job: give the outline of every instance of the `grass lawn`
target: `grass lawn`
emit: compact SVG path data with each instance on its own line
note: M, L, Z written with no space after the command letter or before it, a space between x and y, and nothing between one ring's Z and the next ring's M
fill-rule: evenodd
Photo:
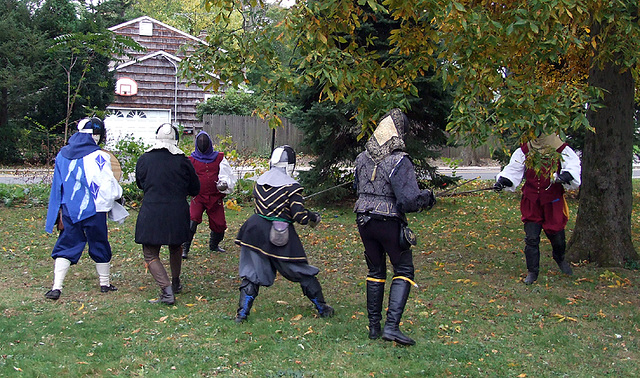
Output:
M366 266L350 203L335 207L311 202L309 207L323 214L323 222L314 229L297 226L311 263L321 269L319 276L328 303L336 309L335 317L321 320L298 286L281 278L271 287L261 289L247 323L235 324L239 278L237 273L239 249L232 241L240 225L253 211L251 207L227 211L228 231L223 245L227 254L209 252L207 227L199 227L190 257L183 265L184 290L173 307L146 303L160 292L143 264L141 247L133 242L136 212L122 225L109 223L112 248L112 283L120 289L116 292L100 294L94 264L85 252L78 265L70 267L60 301L49 301L43 296L52 284L53 262L49 255L57 236L44 233L46 207L0 207L0 376L174 376L355 377L380 376L480 376L530 377L563 376L637 376L640 372L640 324L638 271L578 264L571 278L560 274L552 258L549 242L543 237L540 276L536 284L527 287L521 282L526 270L522 251L524 234L519 214L519 194L483 192L467 196L442 198L431 211L409 215L410 225L420 238L414 252L417 288L411 291L401 329L418 343L412 347L401 347L385 341L368 339L365 299ZM632 219L633 243L640 247L640 211L636 202ZM567 236L571 236L578 200L569 198L571 213ZM487 186L487 182L473 182L465 190ZM160 255L169 257L165 246Z

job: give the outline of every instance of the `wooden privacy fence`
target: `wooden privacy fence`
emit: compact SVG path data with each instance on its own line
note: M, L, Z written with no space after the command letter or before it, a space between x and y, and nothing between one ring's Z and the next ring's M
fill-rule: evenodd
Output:
M258 117L244 116L220 115L209 115L205 114L203 117L203 129L214 139L214 143L218 140L217 135L225 137L231 136L239 151L255 153L262 155L270 155L271 151L272 137L273 129L269 128L268 121L262 119ZM286 144L290 145L294 150L299 151L301 147L303 136L302 132L286 119L282 117L282 126L275 129L275 147Z

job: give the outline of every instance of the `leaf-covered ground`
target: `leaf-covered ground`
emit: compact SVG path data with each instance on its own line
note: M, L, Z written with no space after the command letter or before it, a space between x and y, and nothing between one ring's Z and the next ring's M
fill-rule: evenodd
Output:
M248 322L239 326L233 321L238 301L238 247L231 243L236 231L253 210L246 206L226 210L229 229L224 243L226 254L208 252L207 227L199 227L190 260L184 262L183 279L185 289L173 307L147 304L159 292L143 263L141 248L133 240L136 212L122 225L109 223L113 251L112 282L119 291L101 295L94 266L87 254L69 271L61 299L55 303L42 297L52 283L53 262L49 255L57 236L44 233L45 208L0 208L0 283L0 376L214 376L320 377L407 376L634 376L638 374L640 324L637 271L577 264L572 277L561 275L551 257L550 245L543 237L540 278L535 285L524 286L523 233L518 210L519 194L484 192L474 195L442 198L431 211L409 215L411 226L420 238L413 254L419 288L412 290L401 328L418 343L412 348L367 339L364 281L366 273L363 251L349 202L339 205L312 203L308 204L323 215L323 222L314 229L297 226L311 263L319 267L326 300L337 309L335 318L319 319L297 284L279 278L272 287L261 288ZM640 245L640 212L635 209L632 220L634 244ZM570 237L578 201L570 197L571 220L567 230ZM488 184L479 182L464 189L480 188Z

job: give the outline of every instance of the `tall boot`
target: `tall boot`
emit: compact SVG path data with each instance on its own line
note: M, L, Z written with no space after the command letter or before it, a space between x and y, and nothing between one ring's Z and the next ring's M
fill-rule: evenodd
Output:
M161 289L160 296L158 299L150 300L149 299L149 303L163 303L169 305L173 305L175 302L175 297L171 286L167 286L167 287Z
M170 259L170 268L172 280L171 286L174 294L179 294L182 290L182 285L180 284L180 280L182 261L181 250L182 252L182 245L169 245Z
M253 283L245 278L242 282L240 288L240 296L239 303L235 320L236 323L241 323L247 320L248 315L249 315L254 301L258 294L259 290L259 285Z
M566 231L562 230L555 234L550 234L545 232L551 244L552 248L552 252L553 258L556 262L559 268L564 274L568 275L572 275L572 269L569 263L565 260L566 242L565 236L565 232Z
M414 345L415 341L401 332L399 326L404 309L407 301L411 286L410 282L399 277L394 277L390 287L389 301L386 320L382 335L382 339L388 341L394 341L402 345Z
M107 293L111 291L116 291L118 290L114 285L110 284L110 263L108 262L106 263L96 263L96 270L99 276L100 290L103 293Z
M525 247L524 251L528 274L524 281L524 283L528 285L532 284L537 280L539 272L540 250L539 251L540 235L542 228L541 224L532 222L528 222L524 224L525 236Z
M172 278L172 282L171 284L172 290L174 294L178 294L182 292L183 286L181 285L180 278L178 277L174 278Z
M162 263L159 259L153 259L147 263L147 268L159 287L162 289L171 285L169 278L165 269Z
M190 247L197 229L198 223L194 222L196 221L191 220L190 223L190 227L188 240L182 244L182 259L188 259L188 254L190 250Z
M219 243L224 239L225 232L219 233L212 231L210 232L209 249L212 251L217 252L224 253L227 251L219 247Z
M377 339L382 335L380 322L382 318L381 313L382 309L385 285L385 280L376 279L371 277L367 277L367 308L369 323L369 339Z
M45 297L52 300L56 300L59 299L63 285L64 280L69 269L71 264L71 261L65 258L57 257L54 262L54 280L53 284L52 289L45 293Z
M333 316L335 311L332 307L326 304L322 291L321 285L315 276L307 276L299 282L300 284L304 295L308 297L309 299L314 305L320 317L325 318Z

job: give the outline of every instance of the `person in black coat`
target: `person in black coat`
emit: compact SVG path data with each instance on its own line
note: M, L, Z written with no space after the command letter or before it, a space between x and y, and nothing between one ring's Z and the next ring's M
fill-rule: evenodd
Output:
M355 163L355 184L358 195L354 208L358 228L365 250L365 257L368 268L366 284L367 309L369 321L369 339L380 338L403 345L414 345L415 341L402 333L399 327L409 294L411 286L417 287L411 247L416 242L412 232L407 228L408 222L406 213L428 210L435 204L435 196L429 189L419 189L414 166L405 150L405 138L409 131L410 121L400 109L394 108L382 118L373 134L366 143L365 150L357 156ZM386 261L388 257L393 267L393 277L391 281L385 325L381 328L383 301L387 276Z
M198 177L193 166L185 155L177 146L179 135L177 128L169 124L163 124L156 132L156 143L138 159L136 166L136 185L144 191L142 204L137 220L135 234L135 242L142 245L145 264L161 289L160 299L149 301L153 303L161 302L171 305L176 301L174 295L181 291L180 277L182 260L182 244L189 239L189 207L187 196L195 196L199 193L200 185ZM159 257L159 253L161 245L168 245L170 256L171 282Z

